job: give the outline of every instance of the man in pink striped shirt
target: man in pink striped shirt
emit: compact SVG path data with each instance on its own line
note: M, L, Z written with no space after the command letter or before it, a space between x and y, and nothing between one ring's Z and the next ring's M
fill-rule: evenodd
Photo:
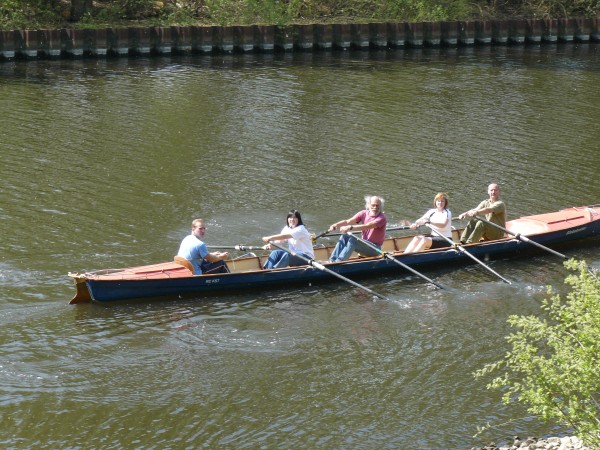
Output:
M337 229L343 234L340 238L331 256L330 261L333 262L343 261L349 259L354 250L364 256L378 256L380 253L347 233L353 231L362 231L362 239L368 241L380 249L384 241L387 219L383 211L384 199L379 196L365 196L366 203L365 209L357 213L349 219L339 221L331 225L328 230L330 232Z

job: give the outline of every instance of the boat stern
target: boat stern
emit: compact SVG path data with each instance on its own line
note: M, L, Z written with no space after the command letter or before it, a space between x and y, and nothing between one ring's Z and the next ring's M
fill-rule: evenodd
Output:
M86 282L87 278L83 275L78 273L73 273L69 272L68 275L69 277L73 278L75 284L76 290L75 296L71 300L68 304L90 303L92 302L92 298Z

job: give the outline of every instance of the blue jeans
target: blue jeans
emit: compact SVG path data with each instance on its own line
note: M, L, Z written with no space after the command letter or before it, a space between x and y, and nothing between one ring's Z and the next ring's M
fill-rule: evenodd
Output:
M339 238L330 258L331 262L344 261L349 259L354 250L364 256L377 256L381 253L375 250L369 246L358 240L353 236L345 234ZM369 243L378 249L380 248L377 244Z
M290 255L289 253L279 249L271 252L267 260L264 265L265 269L277 268L281 268L291 266L296 266L307 265L306 261L299 257ZM313 259L306 255L302 254L301 255L308 259Z

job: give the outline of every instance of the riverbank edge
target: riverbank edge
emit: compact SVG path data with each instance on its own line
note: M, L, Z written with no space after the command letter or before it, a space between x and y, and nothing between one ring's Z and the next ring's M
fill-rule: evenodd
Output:
M556 19L473 20L467 21L419 22L404 22L324 24L225 26L191 26L106 28L90 29L49 29L0 31L0 60L100 57L118 57L185 54L261 53L329 50L350 50L460 47L498 45L549 45L561 43L577 43L600 42L600 18L566 18Z
M492 443L483 447L472 447L471 450L538 450L542 449L547 450L592 450L584 444L577 436L554 437L544 438L529 437L525 439L515 436L512 443L498 446L494 443Z

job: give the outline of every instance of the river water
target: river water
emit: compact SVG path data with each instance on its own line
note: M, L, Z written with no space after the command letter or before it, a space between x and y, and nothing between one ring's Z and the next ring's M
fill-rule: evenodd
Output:
M98 60L7 62L0 64L0 222L0 444L6 448L341 448L465 449L518 435L559 435L571 431L538 421L519 406L506 406L471 373L505 354L509 314L538 314L548 284L562 291L566 269L551 253L524 260L491 262L493 268L514 282L509 286L477 267L445 268L427 274L454 290L438 291L414 277L394 276L364 280L365 285L391 299L377 301L342 283L222 297L99 305L67 305L74 291L66 272L129 266L171 260L194 217L207 219L207 242L214 245L259 244L261 236L280 231L289 208L299 209L310 230L317 233L362 208L364 194L382 194L390 223L416 219L430 206L436 191L447 191L455 216L486 198L487 183L499 181L511 217L600 202L600 45L488 48ZM598 246L563 250L600 268ZM488 422L494 427L477 434Z

